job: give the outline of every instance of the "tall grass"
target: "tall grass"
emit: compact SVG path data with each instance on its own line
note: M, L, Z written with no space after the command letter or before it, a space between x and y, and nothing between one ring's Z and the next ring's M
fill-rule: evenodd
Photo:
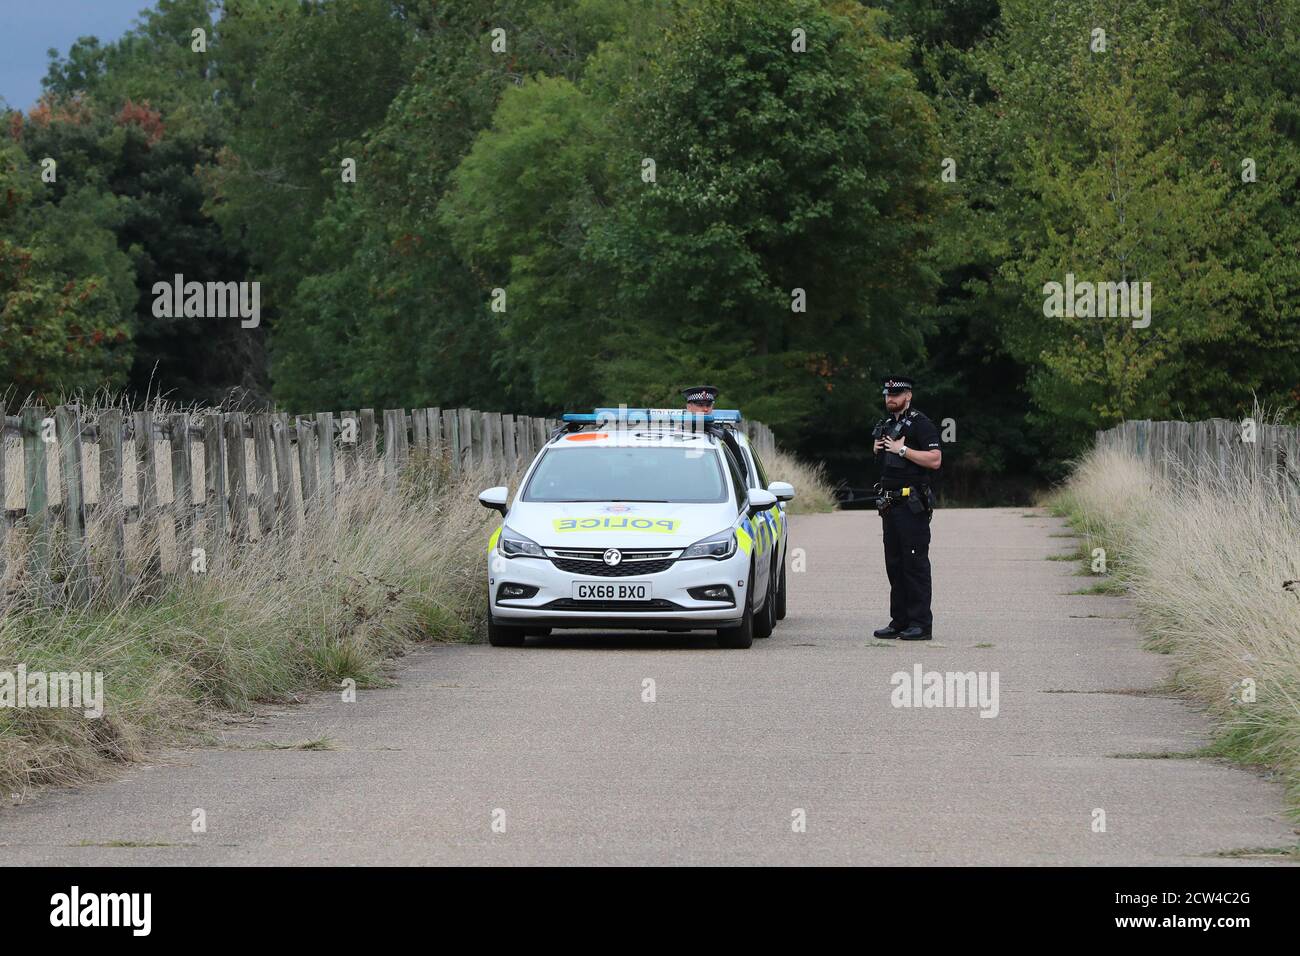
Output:
M832 488L825 474L825 466L821 463L810 463L778 447L764 463L770 480L785 481L793 485L796 490L795 498L790 502L788 509L792 514L834 511L835 503Z
M1219 737L1212 751L1245 763L1274 767L1286 782L1293 811L1300 815L1300 489L1287 479L1243 465L1226 477L1186 472L1164 478L1144 462L1117 450L1093 451L1080 462L1054 502L1090 537L1089 547L1104 546L1134 602L1151 648L1172 655L1179 688L1206 706L1216 723Z
M139 758L148 746L181 739L215 708L245 709L258 701L285 701L308 689L336 687L347 677L363 687L381 680L384 661L419 639L469 639L482 623L482 553L496 517L478 504L474 493L493 482L487 475L469 474L435 492L428 464L406 474L401 495L386 493L377 475L341 485L334 516L309 511L298 533L251 542L226 559L209 557L207 572L168 577L159 593L95 607L39 606L20 581L0 599L0 670L13 670L19 661L31 670L103 672L106 707L102 719L86 719L79 710L0 708L0 793L21 792L36 785L73 783L97 775L114 762Z
M348 677L362 687L382 681L385 662L417 640L469 640L480 630L485 611L482 574L485 543L499 517L478 505L476 493L499 480L479 470L452 480L440 463L417 458L403 474L400 494L390 493L374 468L339 486L333 515L309 508L297 533L258 536L230 551L208 553L206 571L194 573L167 520L159 531L143 532L135 522L127 530L127 559L135 587L117 601L107 597L114 550L109 532L119 515L100 507L89 522L90 567L96 599L89 607L59 598L66 541L53 537L53 583L28 577L21 527L9 535L8 572L0 582L0 671L97 672L104 674L104 716L93 720L70 708L0 708L0 793L19 793L40 785L76 783L95 777L120 762L140 759L150 747L185 739L216 710L245 710L262 701L288 701L311 689L337 688ZM796 485L795 512L830 511L835 503L822 469L779 451L769 464L772 477ZM162 553L163 575L151 577L143 556L156 550ZM171 497L170 476L164 469L159 486L164 504ZM199 528L198 544L211 548L206 529ZM128 503L135 483L128 455ZM98 502L98 484L91 482L88 497ZM58 498L57 473L52 473L51 489Z

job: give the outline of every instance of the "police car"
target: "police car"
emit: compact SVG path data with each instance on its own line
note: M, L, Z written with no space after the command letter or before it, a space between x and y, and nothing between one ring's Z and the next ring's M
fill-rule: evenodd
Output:
M789 539L785 508L796 492L787 482L769 481L758 456L738 427L740 412L720 409L704 416L671 410L618 408L569 415L529 467L511 504L506 486L490 488L478 495L482 505L502 512L503 522L488 541L488 637L493 646L520 646L528 634L548 634L552 628L688 630L715 630L720 646L742 648L770 635L786 608L785 558Z

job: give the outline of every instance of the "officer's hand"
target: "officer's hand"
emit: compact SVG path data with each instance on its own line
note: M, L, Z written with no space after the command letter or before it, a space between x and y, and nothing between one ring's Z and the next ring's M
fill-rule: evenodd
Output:
M884 445L885 441L884 439L876 439L873 443L873 453L879 453Z
M901 437L896 439L883 439L883 443L887 451L894 454L898 454L901 448L903 448L905 443Z

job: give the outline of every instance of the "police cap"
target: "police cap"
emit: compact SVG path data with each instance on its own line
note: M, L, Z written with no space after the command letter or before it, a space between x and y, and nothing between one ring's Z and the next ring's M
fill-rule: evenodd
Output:
M885 378L883 382L883 394L898 394L904 391L912 390L914 386L914 381L911 375L893 375Z
M713 404L720 389L710 385L704 385L687 388L682 391L683 396L687 402L698 403Z

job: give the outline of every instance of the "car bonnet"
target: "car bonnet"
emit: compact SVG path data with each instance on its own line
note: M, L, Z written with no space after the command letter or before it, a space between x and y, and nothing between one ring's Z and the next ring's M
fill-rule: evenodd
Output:
M510 511L505 523L512 529L547 548L681 548L732 526L738 520L734 506L728 503L581 502L568 503L517 501Z

